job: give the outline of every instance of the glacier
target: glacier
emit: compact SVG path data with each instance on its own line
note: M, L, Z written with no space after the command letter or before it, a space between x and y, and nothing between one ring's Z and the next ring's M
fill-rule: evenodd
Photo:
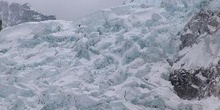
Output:
M195 58L188 57L191 53L195 55L199 54L204 55L197 52L203 49L203 40L211 39L211 36L201 40L201 43L180 50L179 46L181 45L180 35L185 26L195 14L199 12L201 8L210 6L213 2L207 2L204 0L132 0L121 6L117 6L109 9L104 9L74 22L57 20L46 21L37 23L33 22L25 23L3 29L0 34L0 108L4 110L220 110L220 100L216 97L212 96L199 100L186 100L182 99L176 94L170 81L169 76L173 69L178 68L181 64L187 62L183 59L191 59ZM171 67L172 60L182 55L186 55ZM212 49L219 50L218 45L214 44ZM219 42L219 38L215 37L213 41ZM194 62L190 62L191 65L199 65ZM201 62L203 57L199 57ZM184 65L186 68L191 66Z

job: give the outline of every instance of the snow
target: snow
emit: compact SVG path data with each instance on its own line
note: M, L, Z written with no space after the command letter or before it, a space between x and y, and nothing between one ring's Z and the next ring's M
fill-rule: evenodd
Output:
M179 62L174 65L174 68L180 68L191 69L199 67L203 67L205 68L209 67L218 63L220 53L219 52L219 45L218 41L219 37L219 32L215 33L217 34L211 35L206 36L208 37L203 38L203 37L198 40L200 41L198 44L194 44L192 47L188 47L179 52L180 56L184 56ZM182 65L183 64L185 65Z
M196 100L189 101L180 99L175 93L169 79L169 74L172 69L166 61L169 58L173 58L178 52L179 39L177 35L183 28L193 15L195 7L187 7L188 10L175 10L175 14L168 12L164 7L159 5L160 1L149 0L145 3L144 0L121 6L115 7L97 12L90 16L76 22L62 21L48 21L37 23L26 23L5 29L0 32L0 109L23 110L27 109L36 110L95 110L172 110L180 109L193 110L203 109L214 110L220 107L219 99L212 97L198 101ZM191 50L187 49L179 54L194 52L196 47ZM197 49L198 54L203 54L202 47ZM196 62L196 64L201 64L210 60L210 59ZM202 56L198 58L209 58L209 56ZM187 61L187 58L182 60Z

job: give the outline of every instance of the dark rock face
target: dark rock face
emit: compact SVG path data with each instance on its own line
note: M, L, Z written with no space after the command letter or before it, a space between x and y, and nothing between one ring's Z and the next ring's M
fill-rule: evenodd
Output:
M220 12L206 11L202 10L204 11L201 11L190 20L185 27L180 39L182 42L180 49L183 49L185 47L191 46L195 43L196 43L198 38L203 36L215 34L214 33L219 30L220 26L218 19L220 19Z
M192 70L187 70L183 69L175 70L173 72L170 76L170 80L172 84L174 87L174 89L179 97L185 99L190 99L197 98L199 99L213 95L217 97L220 97L220 61L219 64L215 66L207 68L199 68Z
M180 68L175 68L173 72L170 76L170 80L172 84L174 87L174 89L179 97L185 99L199 99L211 96L213 95L217 97L220 97L220 62L216 65L211 66L207 68L205 68L201 67L189 70L184 69ZM216 33L219 30L220 26L220 12L206 11L202 10L204 11L201 11L190 20L185 27L182 34L180 39L182 42L180 49L184 49L183 48L192 46L194 44L199 43L199 39L204 37L208 37L208 35L212 35ZM178 60L175 62L174 63L178 62Z
M191 81L192 75L189 73L190 72L182 69L181 70L177 70L173 72L174 73L170 75L170 80L173 86L174 86L174 90L176 91L178 96L181 98L186 99L190 99L198 97L198 89L194 88L191 83L192 83L192 79Z
M26 22L34 22L49 20L55 20L56 18L56 17L52 15L48 16L35 11L30 8L29 4L25 4L21 5L17 3L15 3L9 4L8 2L4 1L0 1L0 18L2 19L3 23L3 27L11 26Z
M0 32L2 29L2 20L0 18Z

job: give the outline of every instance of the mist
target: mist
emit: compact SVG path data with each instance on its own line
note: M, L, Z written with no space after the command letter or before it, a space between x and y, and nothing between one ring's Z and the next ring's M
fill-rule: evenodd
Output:
M44 13L50 15L54 15L58 18L56 19L71 20L75 20L95 12L101 9L109 8L115 6L122 4L122 2L125 0L5 0L10 2L25 3L29 3L32 7L32 8L37 10L39 12Z

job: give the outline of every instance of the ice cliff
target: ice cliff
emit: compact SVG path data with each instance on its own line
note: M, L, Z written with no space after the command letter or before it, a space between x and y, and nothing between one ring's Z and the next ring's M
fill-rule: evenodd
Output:
M3 29L0 34L0 108L6 110L220 110L220 101L214 94L209 97L203 97L198 100L194 97L189 98L193 100L185 100L175 88L175 82L181 82L183 77L173 81L171 76L189 76L192 68L188 68L187 64L198 66L204 66L200 63L206 55L197 51L208 53L207 51L201 51L209 45L217 48L213 48L216 53L218 49L218 34L207 34L203 37L197 36L197 29L193 42L188 43L190 38L184 36L191 30L186 27L192 22L194 23L193 18L205 8L208 8L213 2L198 0L135 0L123 3L124 5L102 10L80 20L75 22L61 21L46 21L38 23L26 23ZM212 57L214 62L218 62L218 58ZM191 62L194 58L198 58L198 62ZM189 57L191 53L195 55L195 57ZM205 42L207 38L211 42ZM182 88L184 86L176 84ZM179 71L184 68L182 73ZM196 57L199 55L203 57ZM218 66L217 64L213 68Z

